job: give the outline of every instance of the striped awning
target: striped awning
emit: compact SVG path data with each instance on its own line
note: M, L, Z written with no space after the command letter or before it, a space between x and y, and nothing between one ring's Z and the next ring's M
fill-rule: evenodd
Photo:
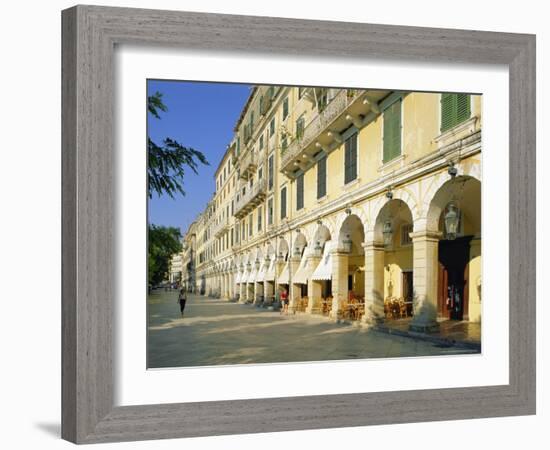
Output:
M289 284L289 272L290 268L289 261L287 260L277 280L277 284Z
M313 272L313 269L309 263L308 255L304 254L301 260L299 267L295 274L293 275L292 280L293 284L307 284L308 280Z
M250 271L246 281L248 283L254 283L256 278L257 272L257 270L255 264L252 267L251 271Z
M269 265L265 272L264 281L272 281L272 283L275 279L276 258L276 255L273 255L269 263Z
M332 279L332 251L337 247L337 242L327 241L325 245L322 258L319 264L311 276L311 279L319 281Z
M269 260L263 260L261 264L260 268L257 274L256 279L255 281L258 283L262 283L265 279L265 275L269 265Z

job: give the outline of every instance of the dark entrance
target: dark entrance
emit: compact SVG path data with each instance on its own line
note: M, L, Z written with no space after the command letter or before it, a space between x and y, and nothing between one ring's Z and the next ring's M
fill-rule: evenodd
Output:
M439 261L438 292L438 312L440 316L453 320L468 320L468 267L471 235L451 240L443 240L439 241L439 249L438 253Z

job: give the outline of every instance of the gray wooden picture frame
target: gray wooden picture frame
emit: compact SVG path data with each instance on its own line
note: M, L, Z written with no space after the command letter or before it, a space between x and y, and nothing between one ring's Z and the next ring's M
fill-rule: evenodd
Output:
M196 13L87 6L78 6L62 11L62 438L78 443L87 443L358 426L381 424L535 414L535 366L535 35L504 33ZM139 44L177 47L190 49L340 58L386 58L427 62L444 61L479 64L506 64L509 69L510 103L509 120L510 164L509 189L510 194L509 363L509 385L371 393L114 407L113 394L114 227L114 155L113 122L114 82L113 53L116 44Z

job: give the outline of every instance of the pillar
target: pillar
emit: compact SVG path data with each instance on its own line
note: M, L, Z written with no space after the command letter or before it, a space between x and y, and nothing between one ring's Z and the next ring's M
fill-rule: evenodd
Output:
M469 302L468 313L468 320L472 322L481 322L482 276L481 269L482 265L481 246L481 235L476 235L470 242L470 254L468 280L468 298Z
M365 260L365 270L364 274L365 280L365 314L362 320L363 323L371 325L375 324L384 320L384 264L385 250L383 244L374 241L370 241L363 244Z
M322 288L321 283L313 281L310 276L310 278L308 281L308 295L309 299L306 311L307 313L311 314L315 307L319 307L317 306L320 305L322 292L321 293ZM321 256L314 255L309 257L308 263L309 273L313 273L319 264L321 260Z
M274 282L264 281L264 299L267 301L273 301L272 298L274 294Z
M338 250L332 254L332 290L333 296L332 309L329 317L335 320L339 319L340 315L340 307L343 301L347 299L348 295L348 254Z
M293 276L296 272L300 264L301 258L298 256L292 256L289 263L290 267L289 282L289 287L290 291L289 296L289 312L295 312L295 309L301 297L301 289L300 285L293 284Z
M439 327L437 320L437 298L438 276L438 243L441 236L441 232L435 232L424 230L410 233L413 243L413 316L410 326L411 331L430 332L437 331Z

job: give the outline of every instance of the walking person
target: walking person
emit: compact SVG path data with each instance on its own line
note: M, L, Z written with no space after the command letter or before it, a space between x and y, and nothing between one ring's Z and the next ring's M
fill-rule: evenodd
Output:
M280 299L281 297L282 307L281 314L288 314L289 299L288 298L288 291L284 288L281 294Z
M181 316L182 318L184 314L184 311L187 299L187 293L184 285L182 287L179 292L178 297L178 302L180 306Z

